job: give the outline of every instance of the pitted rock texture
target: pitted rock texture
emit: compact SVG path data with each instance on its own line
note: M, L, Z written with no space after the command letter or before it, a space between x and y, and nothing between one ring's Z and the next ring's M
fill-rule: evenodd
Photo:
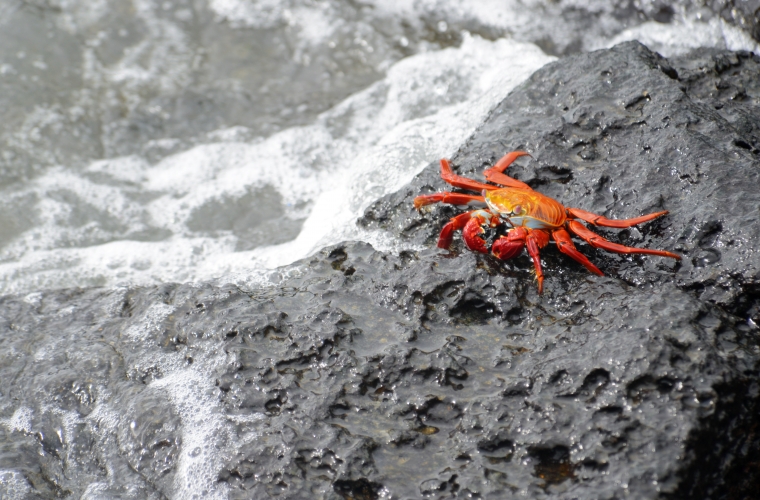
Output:
M755 55L703 51L669 62L634 42L610 49L561 60L542 69L505 99L452 160L457 172L474 177L508 150L525 149L532 153L507 172L566 204L620 219L666 208L670 215L630 231L599 230L613 241L680 252L681 263L657 257L627 257L577 246L607 274L597 278L550 246L544 249L545 293L538 296L527 256L503 262L465 250L458 237L451 252L434 248L438 230L458 208L440 205L418 214L410 202L416 194L447 188L432 164L404 189L373 204L360 223L372 229L389 231L427 250L388 255L359 242L334 246L279 273L273 284L249 290L204 284L127 289L53 291L0 299L0 465L5 483L27 492L27 498L80 497L165 498L181 495L180 472L233 498L628 498L751 498L760 488L760 384L758 380L760 301L760 188L760 61Z
M758 319L757 301L760 260L755 244L760 238L760 190L753 188L760 179L760 57L749 53L702 51L669 62L634 41L614 48L562 60L541 69L503 101L462 149L451 160L457 173L483 181L482 171L510 150L527 150L535 160L520 159L506 172L569 207L577 207L613 218L627 218L664 209L671 213L651 223L626 230L594 229L604 236L627 245L666 249L683 254L681 262L659 258L625 258L585 246L580 250L601 268L634 285L672 282L685 289L693 289L701 299ZM445 219L464 211L447 205L434 206L415 217L411 203L416 194L452 189L440 179L438 164L429 167L404 189L375 203L359 222L366 227L399 228L401 236L417 244L433 246ZM551 248L541 254L548 261L545 286L560 278L561 273L583 269ZM510 266L528 273L530 265ZM568 286L558 285L556 293L565 293Z

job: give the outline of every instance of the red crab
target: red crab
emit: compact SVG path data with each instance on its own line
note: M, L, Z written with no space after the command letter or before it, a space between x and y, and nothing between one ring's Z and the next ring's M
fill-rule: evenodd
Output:
M447 159L441 159L441 176L444 181L458 188L480 192L480 195L450 192L444 192L417 196L414 200L415 208L439 202L457 205L483 205L487 207L467 212L454 217L442 228L437 247L448 248L452 242L454 230L462 230L465 243L470 250L485 253L491 252L495 257L505 260L515 257L526 247L535 267L539 295L542 291L544 277L540 262L539 249L549 244L550 234L560 251L579 262L594 274L603 275L601 271L576 249L570 237L568 230L594 247L624 254L648 254L680 259L679 255L665 251L630 247L611 242L588 229L579 219L593 225L617 228L626 228L652 220L669 212L665 211L657 212L631 219L614 220L576 208L567 208L557 201L533 190L530 186L503 173L516 158L529 154L520 150L505 154L493 167L484 170L485 179L498 185L487 184L456 175L452 170ZM506 228L506 234L500 234L499 227Z

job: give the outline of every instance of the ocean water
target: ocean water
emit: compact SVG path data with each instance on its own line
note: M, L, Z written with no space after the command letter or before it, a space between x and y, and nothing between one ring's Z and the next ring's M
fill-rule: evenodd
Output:
M660 2L642 1L622 9L607 1L496 0L342 1L296 0L0 0L0 294L26 294L31 302L42 289L97 286L119 289L132 285L213 280L247 286L266 283L271 271L342 240L363 240L392 253L404 247L388 235L361 230L354 221L372 201L403 186L428 163L453 154L498 102L535 70L564 54L601 48L635 38L668 57L702 46L759 51L751 37L708 11L685 3L665 9ZM144 361L158 364L165 376L150 385L168 398L182 421L184 449L174 481L177 499L204 490L212 497L225 498L215 479L221 454L192 454L226 429L207 393L213 384L203 367L216 362L212 353L188 369L178 358L153 360L147 348ZM10 498L23 498L28 487L17 471L0 469L0 490ZM88 420L97 421L102 437L119 431L118 410L101 406ZM0 419L9 432L31 432L30 408L20 407ZM137 345L171 309L161 304L132 332ZM92 484L85 497L97 498L104 485Z

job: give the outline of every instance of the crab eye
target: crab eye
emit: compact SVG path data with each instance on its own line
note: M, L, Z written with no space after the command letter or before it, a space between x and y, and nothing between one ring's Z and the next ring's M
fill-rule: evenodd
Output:
M517 205L513 207L512 213L517 215L521 215L523 210L521 205Z

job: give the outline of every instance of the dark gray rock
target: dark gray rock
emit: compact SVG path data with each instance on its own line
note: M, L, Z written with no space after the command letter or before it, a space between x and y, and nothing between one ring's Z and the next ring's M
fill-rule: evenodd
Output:
M680 263L657 257L627 257L579 246L607 275L599 278L548 246L544 251L545 294L538 296L526 256L503 262L464 250L458 238L451 252L435 249L435 237L456 207L436 206L419 215L410 204L416 193L445 189L433 163L404 189L373 204L360 222L368 228L385 229L428 250L388 256L362 243L339 244L281 272L276 284L251 290L205 284L114 290L55 291L0 299L0 468L28 498L99 496L134 498L177 497L195 485L227 493L230 498L550 498L749 498L760 489L760 385L758 381L760 302L760 189L760 60L755 55L705 51L668 62L637 43L565 59L543 68L505 99L452 160L459 173L475 177L507 150L528 149L535 159L520 160L509 173L566 204L620 218L665 208L670 215L630 231L599 231L616 242L677 251L685 256Z
M675 280L678 287L696 290L703 298L734 310L747 294L756 292L760 263L753 242L760 240L760 190L752 189L760 177L760 58L751 54L703 50L673 61L663 59L634 41L607 51L601 51L562 60L541 69L497 107L487 121L451 160L460 174L482 180L482 171L509 150L529 150L536 161L520 161L507 172L566 205L625 219L665 208L672 213L642 228L620 231L599 230L625 244L674 250L685 255L681 263L657 258L638 259L632 267L629 260L602 251L582 250L605 269L615 266L619 277L634 285ZM359 223L367 227L401 227L401 236L417 244L433 245L444 219L462 210L439 205L421 216L410 216L411 199L418 193L449 189L440 179L438 165L432 165L407 187L373 204ZM581 268L551 250L544 252L553 269Z

